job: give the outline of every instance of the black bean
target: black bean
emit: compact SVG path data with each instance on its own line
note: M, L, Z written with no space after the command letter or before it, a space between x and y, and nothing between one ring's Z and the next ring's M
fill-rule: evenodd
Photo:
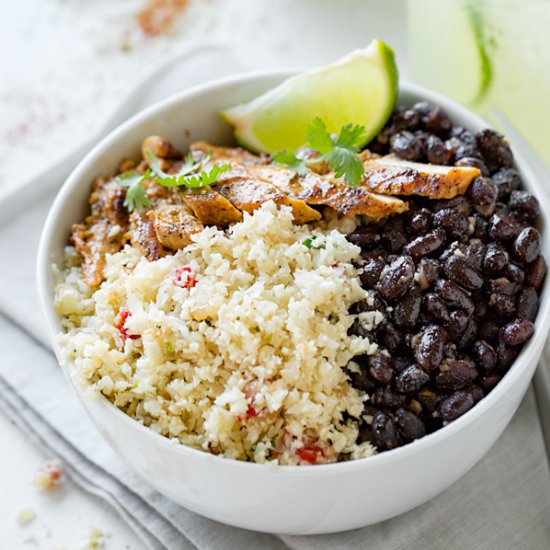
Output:
M464 310L470 315L472 314L475 308L474 303L468 292L456 284L450 281L442 279L437 282L436 287L436 292L438 293L448 306L458 308Z
M400 252L407 239L405 235L403 220L401 217L392 217L384 224L384 232L382 237L385 243L386 242L389 249L392 253L396 253Z
M526 268L525 275L525 285L532 286L539 291L544 281L547 270L547 265L546 261L542 255L540 255Z
M369 356L369 370L370 374L374 380L384 385L388 385L392 380L394 372L393 367L393 361L390 355L383 353L376 353L376 354Z
M436 378L436 387L445 391L455 391L474 381L478 374L473 362L466 360L445 360L440 366Z
M434 259L422 258L419 263L417 281L421 289L425 290L433 286L437 281L439 276L440 270L440 265L438 261Z
M370 425L366 424L362 424L357 440L357 444L368 442L374 445L376 444L374 434Z
M394 307L393 316L395 325L399 327L406 327L410 328L414 327L417 322L420 311L421 301L420 290L416 287L412 287L405 295Z
M349 376L352 386L357 389L369 393L373 392L376 388L376 384L369 375L366 369L362 368L357 372L349 372Z
M362 267L363 271L360 275L361 282L364 287L370 289L374 287L379 280L382 271L384 266L384 262L380 257L370 256L365 262Z
M471 239L469 243L466 247L464 251L464 257L474 266L476 270L480 271L482 270L483 262L485 256L486 248L480 239Z
M392 353L396 352L403 343L403 336L402 331L398 330L394 325L386 320L381 327L379 331L379 340L383 345L386 348Z
M528 220L533 220L540 214L540 208L539 201L532 195L526 191L514 190L511 194L509 202L509 205L511 209Z
M488 283L490 293L511 296L515 293L516 289L516 284L512 282L506 277L498 277L500 278L490 280Z
M393 135L390 139L390 148L391 152L400 158L410 161L418 161L423 154L423 148L422 143L411 131L403 131Z
M380 411L373 416L371 427L376 445L380 450L388 450L398 446L398 437L395 424L390 415Z
M521 180L517 171L511 168L507 168L497 172L492 175L492 181L496 184L498 191L498 200L506 200L510 195L511 192L517 189L521 186Z
M450 152L446 147L442 140L438 137L434 135L430 135L426 142L425 149L428 162L433 164L440 165L446 165L450 162L451 156Z
M459 390L454 393L443 401L441 402L440 409L440 414L444 421L449 422L459 417L469 410L475 403L471 394L463 390Z
M504 270L504 275L518 287L522 285L525 279L525 274L524 270L517 266L513 264L508 264Z
M387 410L396 408L404 405L406 398L404 395L397 394L391 390L389 386L382 387L378 387L374 392L371 397L371 401L374 406Z
M500 337L505 344L509 346L518 346L530 339L534 332L534 325L532 321L525 319L519 319L519 318L512 321L500 329Z
M430 313L436 319L441 322L448 322L450 318L448 310L445 304L441 298L437 294L431 293L427 293L422 299L422 304L426 311Z
M471 213L472 207L470 202L466 196L462 195L458 195L452 199L445 199L433 201L431 203L434 212L438 212L444 209L450 209L457 210L463 213L467 216Z
M490 129L485 129L476 135L477 144L481 152L490 171L493 172L505 168L511 167L513 163L513 156L509 145L502 135Z
M385 315L386 311L386 305L375 290L369 290L369 299L362 300L354 304L350 310L353 313L361 313L371 311L378 311Z
M440 107L430 104L427 102L419 102L413 106L413 109L420 114L420 119L426 130L442 136L446 136L452 128L452 123L446 114L442 111Z
M422 420L413 413L402 408L398 408L394 413L396 426L400 436L404 442L409 442L422 437L426 434L426 428Z
M468 349L473 343L477 335L478 329L477 323L472 316L468 321L468 322L464 331L458 342L458 347L461 349Z
M486 275L495 275L501 272L506 266L508 264L509 258L508 254L503 247L493 243L490 243L487 248L483 264L483 268Z
M489 236L496 241L501 243L505 243L515 238L518 233L518 228L511 218L507 218L495 213L491 218L489 223L488 232Z
M411 394L417 393L429 380L429 375L422 369L415 365L410 365L395 377L395 387L400 393Z
M404 253L410 255L414 259L419 259L424 256L427 256L437 251L445 244L446 238L446 234L444 230L440 229L435 230L415 238L406 244L403 250Z
M466 156L458 159L455 163L456 166L465 166L472 167L476 168L480 170L481 176L488 177L490 173L487 167L483 161L479 157L471 156L473 157Z
M502 378L501 374L495 371L493 371L483 376L480 380L480 384L485 392L490 392Z
M485 321L480 325L479 330L479 336L485 340L489 341L494 343L498 338L499 334L499 326L495 323L491 321Z
M473 217L474 221L474 229L473 236L479 239L483 240L486 238L487 234L488 222L480 214L476 213Z
M527 227L520 232L513 245L514 256L522 262L531 263L538 257L540 250L540 234L537 229L531 227Z
M467 289L476 289L481 288L483 284L483 280L481 276L474 266L469 261L462 257L455 255L451 255L446 261L444 265L444 271L449 279Z
M476 157L481 159L481 153L478 148L476 144L463 142L456 148L454 156L455 164L461 160L465 158L476 158Z
M515 314L515 302L512 296L502 295L497 294L491 297L489 304L496 318L501 321L509 319Z
M524 287L519 293L516 299L516 307L518 318L533 321L535 320L538 309L538 295L536 289L533 287Z
M459 210L452 208L446 208L438 211L434 216L433 220L434 226L443 229L452 236L460 236L467 233L469 226L468 216Z
M352 243L363 248L372 248L376 246L380 242L381 238L379 231L375 227L371 226L360 226L354 231L346 236L347 240Z
M498 191L496 186L491 179L483 177L476 177L469 186L468 193L472 204L475 210L484 216L489 216L494 212L497 199Z
M389 265L385 271L383 271L378 285L378 290L383 299L390 301L394 301L404 295L413 279L415 270L414 261L408 256L400 256Z
M450 319L448 325L446 326L447 330L450 340L454 342L458 342L466 329L467 325L468 327L469 315L465 311L457 310L450 313Z
M504 342L500 341L497 345L496 349L497 355L497 368L500 370L508 370L511 366L517 357L519 353L520 348L516 346L507 346Z
M472 350L472 358L475 360L476 364L481 370L486 371L492 370L495 367L497 359L496 353L494 349L487 341L483 340L479 340L474 343Z
M442 327L435 325L430 325L413 338L412 346L417 363L424 369L429 371L437 368L443 359L445 346L448 338L446 331Z
M429 228L431 220L431 212L426 208L421 208L410 212L407 216L408 220L407 225L407 229L410 234L417 234L425 231Z
M456 138L465 143L474 144L476 143L476 139L475 135L472 131L468 130L463 127L459 126L454 126L451 130L450 134L451 138Z
M466 391L472 396L474 403L476 403L480 401L484 396L484 394L483 390L479 385L475 384L470 384L469 386L465 388L465 392Z

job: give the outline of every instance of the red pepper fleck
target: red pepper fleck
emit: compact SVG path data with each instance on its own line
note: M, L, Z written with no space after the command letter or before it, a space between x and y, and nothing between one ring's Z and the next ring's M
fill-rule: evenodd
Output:
M259 413L256 409L254 404L256 395L259 390L260 385L258 380L254 380L249 382L244 386L243 391L246 396L250 401L247 407L246 412L238 417L239 421L244 422L256 417Z
M174 281L175 284L183 288L191 289L197 284L197 280L192 270L189 266L183 266L176 269Z
M128 334L128 330L125 325L126 321L131 314L128 310L122 309L119 315L119 319L115 326L119 331L124 341L126 341L128 338L133 339L138 339L140 335Z
M332 268L337 268L342 266L341 262L337 262L332 264L329 266Z
M296 455L303 461L315 464L322 458L324 457L324 453L323 449L319 446L314 444L306 444L301 448L296 451Z

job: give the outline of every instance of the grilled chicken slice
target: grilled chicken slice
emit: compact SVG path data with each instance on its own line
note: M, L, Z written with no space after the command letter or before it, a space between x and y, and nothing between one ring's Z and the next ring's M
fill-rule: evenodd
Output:
M163 254L163 250L156 233L153 221L145 212L134 210L130 217L130 228L129 233L131 244L139 250L148 260L153 261L159 259Z
M251 213L258 208L264 203L271 200L278 206L287 206L291 207L294 217L294 222L301 224L320 219L321 214L309 206L303 201L292 198L275 186L266 181L256 178L234 178L236 179L224 180L217 185L216 189L240 210Z
M158 208L148 213L149 218L153 221L153 226L159 243L164 247L174 250L180 250L192 242L191 235L200 231L204 228L203 224L197 220L190 208L185 205L166 205Z
M225 227L233 223L241 221L243 216L239 209L234 206L229 200L216 191L198 190L188 190L182 194L182 199L202 224L207 225L215 225L221 227Z
M92 192L89 199L92 215L96 217L106 217L114 224L120 225L122 228L126 228L128 224L128 211L124 205L124 201L126 196L126 188L114 182L112 178L103 177L99 177L92 183Z
M450 199L465 193L473 179L481 174L478 168L466 167L445 166L408 162L391 155L376 159L364 161L365 173L362 185L373 191L389 195L415 195L424 196L434 199Z
M155 157L162 159L181 159L183 154L175 147L172 144L169 140L161 136L153 135L148 137L143 141L141 149L142 155L144 160L148 161L148 153L151 153Z
M124 243L124 233L119 225L113 224L106 217L97 219L93 215L86 219L84 224L78 224L73 226L70 241L83 258L82 270L85 282L91 287L96 287L101 283L107 254L113 254L119 251L122 247Z

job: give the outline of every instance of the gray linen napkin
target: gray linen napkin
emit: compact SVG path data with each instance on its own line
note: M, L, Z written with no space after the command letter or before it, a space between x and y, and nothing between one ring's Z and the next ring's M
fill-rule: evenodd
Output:
M287 547L297 550L347 548L421 549L506 548L538 549L550 547L550 481L540 425L531 390L505 433L487 455L471 472L445 492L430 502L404 515L377 525L341 534L305 537L264 535L226 526L191 513L163 497L120 461L91 424L69 384L58 367L47 342L37 302L34 280L36 248L40 231L54 193L46 188L31 194L27 192L0 204L0 368L0 410L10 418L36 442L64 460L69 473L77 483L114 506L152 549L278 549Z

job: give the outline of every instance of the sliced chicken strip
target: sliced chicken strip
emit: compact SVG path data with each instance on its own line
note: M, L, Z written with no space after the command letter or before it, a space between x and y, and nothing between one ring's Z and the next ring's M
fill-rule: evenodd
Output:
M172 250L180 250L192 242L191 236L204 228L203 224L197 220L190 208L185 205L166 205L158 208L153 211L148 212L148 216L152 221L157 238L161 245Z
M153 135L148 137L143 141L141 149L143 158L147 161L148 157L147 152L160 159L181 159L183 154L175 147L172 144L167 138L161 136Z
M113 254L119 251L122 247L124 243L124 232L120 226L112 223L106 218L95 219L93 216L86 218L85 224L78 224L73 226L70 241L83 258L82 270L85 282L91 287L96 287L101 283L106 259L106 254Z
M124 201L126 196L126 188L115 182L112 178L104 177L98 177L93 183L90 198L90 202L92 215L99 217L106 217L112 222L124 228L128 227L128 213L127 209L124 205Z
M389 195L415 195L424 196L434 199L450 199L465 193L473 179L481 175L479 169L472 167L445 166L408 162L391 155L376 159L364 161L365 173L362 185L373 191Z
M303 201L292 198L275 186L266 181L256 178L236 178L228 181L224 181L216 185L216 189L225 197L241 210L251 213L258 208L264 203L271 200L278 206L290 206L294 216L294 222L301 224L320 219L321 217L320 213L310 207Z
M159 259L163 254L163 250L156 233L153 222L145 212L134 210L130 217L130 229L129 231L131 244L139 250L148 260L153 261Z
M216 191L200 190L188 190L181 193L182 199L202 224L207 225L215 225L221 227L225 227L233 223L241 221L243 216L239 209L234 206L229 200Z

